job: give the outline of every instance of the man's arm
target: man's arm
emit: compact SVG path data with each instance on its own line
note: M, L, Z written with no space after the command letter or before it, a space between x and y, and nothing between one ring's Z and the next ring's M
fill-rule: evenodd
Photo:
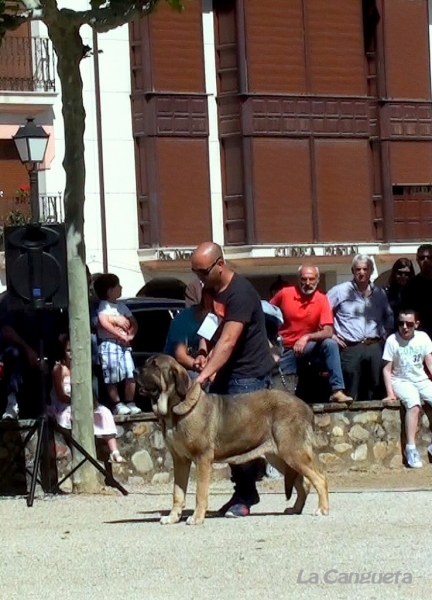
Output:
M432 354L427 354L424 359L425 364L428 370L430 375L432 375Z
M227 321L224 325L219 339L215 346L207 363L195 381L201 384L207 381L224 366L229 359L243 331L245 324L241 322L233 321Z
M392 362L388 361L385 365L383 369L383 377L387 395L383 400L385 402L389 402L391 403L396 401L396 396L393 389L391 377L392 371Z
M394 328L394 320L395 316L391 307L388 301L387 295L384 290L382 290L383 312L383 326L385 330L385 337L388 337L392 332Z
M195 360L188 352L188 348L186 344L181 342L176 345L174 352L174 356L177 361L185 368L189 370L195 370Z
M303 335L294 345L293 349L295 354L298 355L302 355L308 342L313 341L320 342L328 338L332 338L333 334L333 329L332 325L326 325L321 329L316 332Z

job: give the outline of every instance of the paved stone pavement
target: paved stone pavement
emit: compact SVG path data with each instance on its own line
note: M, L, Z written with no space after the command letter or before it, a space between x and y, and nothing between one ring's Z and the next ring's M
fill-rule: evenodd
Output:
M418 600L430 597L432 586L432 559L430 525L432 495L431 491L365 492L340 492L330 494L331 514L327 517L312 517L318 497L311 493L302 516L285 516L281 514L287 504L281 492L266 489L250 517L236 520L219 518L211 514L203 527L189 527L184 524L163 527L159 523L160 514L169 508L171 499L167 488L149 488L134 492L125 498L115 495L50 497L36 499L33 508L28 508L23 498L0 499L0 515L2 526L2 556L0 562L1 598L7 600L81 600L113 598L124 600L228 600L328 599L373 599L400 598ZM344 577L344 573L373 573L376 580L380 573L398 573L398 583L382 583L344 584L333 580ZM212 486L209 511L214 511L228 499L228 484ZM319 583L298 583L315 577L319 578ZM187 508L194 506L191 494ZM412 583L402 583L403 576Z

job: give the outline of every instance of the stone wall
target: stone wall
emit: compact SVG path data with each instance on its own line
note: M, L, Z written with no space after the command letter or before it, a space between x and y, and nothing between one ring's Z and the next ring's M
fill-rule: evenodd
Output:
M391 407L385 406L379 401L353 403L350 407L333 403L312 405L315 415L315 444L318 463L324 471L343 472L349 469L360 469L366 471L374 464L386 469L394 469L403 467L402 449L404 445L403 408L397 403ZM151 482L155 484L168 482L172 477L172 459L167 449L159 426L153 415L145 415L116 417L119 449L128 462L122 465L114 465L115 476L123 483ZM0 481L0 494L22 491L25 482L24 465L30 466L34 457L35 443L34 438L24 453L19 453L18 458L8 470L8 492L5 487L5 480ZM25 433L8 428L3 422L0 431L0 475ZM56 433L52 437L51 452L55 453L59 479L70 469L71 454L61 435ZM427 461L427 448L432 440L428 415L422 414L418 436L418 448L423 460ZM214 479L230 477L227 464L214 465ZM69 491L71 484L69 480L65 484L65 491Z

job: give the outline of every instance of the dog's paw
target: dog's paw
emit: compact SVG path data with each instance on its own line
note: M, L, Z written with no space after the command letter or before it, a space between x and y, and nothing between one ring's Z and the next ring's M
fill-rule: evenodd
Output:
M285 515L300 515L302 511L302 509L299 509L294 506L292 507L287 507L284 512Z
M166 516L165 516L160 519L160 524L165 525L175 524L179 522L180 520L180 516L170 514Z
M315 516L325 516L329 514L329 508L327 508L317 507L313 514Z
M194 516L196 515L192 515L187 519L186 524L189 525L202 525L204 522L204 518L198 518Z

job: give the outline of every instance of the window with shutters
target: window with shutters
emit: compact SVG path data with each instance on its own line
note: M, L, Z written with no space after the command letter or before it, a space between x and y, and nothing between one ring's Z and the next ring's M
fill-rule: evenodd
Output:
M430 240L432 237L432 185L399 186L393 186L394 233L395 232L395 241L420 241L425 239Z

